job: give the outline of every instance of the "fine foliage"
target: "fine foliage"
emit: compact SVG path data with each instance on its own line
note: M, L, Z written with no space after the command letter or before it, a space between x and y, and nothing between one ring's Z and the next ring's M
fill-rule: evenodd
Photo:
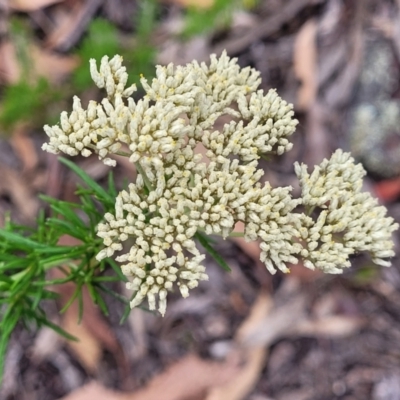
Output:
M104 213L113 209L116 193L111 174L107 190L101 187L82 170L69 160L60 157L60 161L68 166L80 177L84 184L77 191L78 199L76 203L63 201L44 196L42 198L48 205L50 209L48 218L42 211L37 220L37 225L35 229L25 226L19 226L8 220L0 233L0 378L2 374L5 353L10 336L18 323L22 323L28 329L40 326L48 326L69 339L75 339L46 316L44 307L47 300L53 300L59 297L55 286L70 282L75 283L75 291L62 310L66 310L74 300L78 300L80 316L83 312L82 289L86 285L94 302L108 315L102 292L106 292L127 303L129 302L108 287L106 282L127 280L113 260L105 260L97 261L95 257L103 247L102 241L97 235L97 225L102 221ZM67 237L80 244L72 246L59 243ZM115 272L114 276L105 276L104 272L111 267ZM59 270L57 274L52 273L55 269Z

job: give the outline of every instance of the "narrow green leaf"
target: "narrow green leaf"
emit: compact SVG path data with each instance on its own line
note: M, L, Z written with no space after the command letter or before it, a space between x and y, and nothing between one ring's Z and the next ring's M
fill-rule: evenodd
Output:
M34 295L32 304L31 309L34 310L37 308L41 300L43 299L44 295L44 287L42 286L37 287L39 288L35 288L35 293Z
M60 335L69 340L74 341L79 341L79 339L69 333L59 326L55 324L49 320L45 318L41 318L37 321L41 324L46 326L50 328L56 332Z
M81 209L82 205L60 201L56 199L48 200L47 201L50 205L53 211L58 214L64 216L66 220L74 224L77 229L85 230L86 226L82 219L77 216L75 209Z
M14 329L19 318L19 314L18 314L10 321L3 319L3 320L0 326L1 335L0 336L0 385L1 387L4 371L5 358L11 333Z
M95 288L91 283L88 283L87 286L92 299L93 300L95 304L97 304L104 314L104 315L108 316L109 314L107 307L104 301Z
M105 261L110 265L121 281L126 282L128 282L128 280L126 276L122 273L121 269L112 258L106 258Z
M129 315L131 310L129 302L125 307L123 314L120 320L120 325L122 325L127 319Z
M117 192L114 179L114 175L112 171L110 171L108 175L108 190L110 194L113 198L116 198L117 196Z
M200 234L197 232L194 236L204 248L214 259L221 268L225 270L230 272L231 270L227 263L226 262L221 256L210 244L204 237L204 235Z
M61 314L65 312L71 305L75 299L81 295L81 284L78 284L73 294L72 295L60 311Z
M201 236L203 239L204 240L210 244L216 244L217 242L216 240L211 237L207 235L202 231L198 230L196 233L196 235Z
M83 305L83 301L82 290L80 290L78 294L78 323L79 325L82 321L84 308Z
M111 295L112 296L125 304L128 304L129 306L129 301L126 297L119 294L119 293L112 290L111 290L104 285L100 283L96 285L106 293Z
M59 219L55 218L49 218L48 221L49 225L53 226L54 227L61 233L66 234L82 241L84 241L86 234L86 232L81 230L82 229L78 229L77 225L74 224L69 221Z
M48 246L46 246L37 242L24 237L18 234L7 231L3 229L0 229L0 237L2 237L18 248L29 250L39 248L43 248Z
M65 158L61 157L58 159L65 165L72 170L75 174L79 176L86 185L93 190L98 197L110 203L114 203L114 200L110 194L106 191L98 184L84 171L80 168L74 163Z
M16 256L15 255L14 260L9 261L5 260L4 264L0 266L0 271L10 271L15 269L19 269L23 270L26 269L30 262L31 261L25 258L21 258L21 256Z

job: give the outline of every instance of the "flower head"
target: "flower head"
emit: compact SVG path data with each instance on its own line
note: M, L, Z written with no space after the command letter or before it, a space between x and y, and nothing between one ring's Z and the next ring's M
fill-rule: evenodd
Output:
M372 198L370 194L361 192L362 178L366 173L361 164L354 164L354 159L347 153L337 150L329 160L324 160L320 165L316 167L311 175L307 171L307 166L295 163L295 169L301 185L303 205L309 208L319 207L319 216L313 218L304 216L303 221L306 228L304 254L306 259L305 265L310 268L317 268L330 273L341 273L343 268L350 266L349 255L364 251L370 253L374 262L384 266L390 266L390 262L384 258L394 257L393 244L390 234L399 227L391 217L386 217L387 208L377 205L377 200Z
M325 160L309 174L305 165L295 165L302 191L300 199L292 199L290 187L272 188L270 184L260 182L264 171L258 167L258 160L263 153L281 154L291 149L290 138L298 122L293 117L292 105L288 104L272 89L266 94L258 88L260 82L259 73L251 68L242 68L224 52L221 57L212 56L209 65L195 61L184 66L158 66L151 84L143 76L141 82L146 94L137 102L130 98L136 87L126 88L128 77L121 57L103 58L98 70L94 60L90 61L91 74L96 86L105 89L107 96L99 103L91 101L86 110L82 108L79 98L75 97L71 114L62 113L59 125L44 128L50 139L42 148L50 152L88 156L95 152L105 164L116 165L111 155L124 153L137 168L137 180L117 195L114 213L105 214L103 222L98 225L98 236L103 239L104 247L97 256L98 260L115 256L123 272L129 279L128 287L136 293L130 305L134 308L147 298L150 309L158 309L163 316L166 312L167 294L177 286L184 297L202 281L208 279L203 263L204 259L194 240L198 234L229 236L239 221L245 225L243 235L247 241L260 240L261 259L272 274L278 270L288 273L290 265L302 258L308 268L318 268L330 273L338 273L350 265L349 255L366 250L377 264L389 265L387 258L393 256L391 233L398 227L369 194L360 192L365 171L348 154L337 150L330 160ZM215 123L222 116L229 119L220 130ZM196 152L199 144L206 148L206 158ZM299 208L304 206L309 213L303 214Z

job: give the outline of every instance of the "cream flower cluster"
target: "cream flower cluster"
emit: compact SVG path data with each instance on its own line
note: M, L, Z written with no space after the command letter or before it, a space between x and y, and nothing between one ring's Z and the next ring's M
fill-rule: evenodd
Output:
M105 88L108 96L99 104L94 101L90 101L87 110L82 108L80 99L76 96L74 97L73 110L69 116L67 112L61 112L60 124L52 127L45 125L44 129L51 141L42 146L43 150L56 154L63 152L71 156L81 155L85 157L90 156L93 152L98 154L105 164L115 166L115 160L108 158L107 154L114 154L118 152L122 143L130 143L130 138L125 131L131 112L124 102L124 98L130 97L136 89L135 85L125 88L128 78L127 70L122 64L122 59L119 55L109 61L107 57L103 57L99 71L97 71L94 60L91 60L90 67L92 77L98 88ZM134 102L129 101L131 108Z
M369 193L361 193L362 179L366 172L360 164L356 165L350 154L337 150L329 160L324 160L320 165L316 167L311 175L307 171L307 166L295 163L295 170L300 182L303 205L311 211L316 209L320 212L317 217L303 216L303 222L304 228L302 237L305 243L303 252L305 266L314 269L315 267L329 273L341 273L343 268L350 266L349 256L358 252L366 251L370 253L375 263L384 266L392 265L386 259L394 256L393 245L390 234L399 227L391 218L385 216L387 211L385 207L377 205L377 200L371 197Z
M166 312L167 294L177 286L184 297L202 281L208 279L201 254L195 240L198 235L219 235L227 239L239 221L245 224L243 237L248 241L260 241L261 259L272 274L278 270L288 273L290 265L301 259L307 267L321 269L326 272L337 273L349 265L349 256L360 251L369 251L374 261L382 265L389 265L387 258L393 256L391 234L397 226L368 194L360 192L364 170L347 154L339 151L309 174L306 166L295 165L302 190L302 198L292 199L290 187L272 188L268 182L261 183L263 171L257 167L261 154L281 154L293 147L289 140L298 122L293 117L292 106L281 99L273 89L266 93L259 89L259 73L251 68L240 69L236 61L223 53L221 57L212 56L209 65L195 61L184 66L157 66L155 77L150 84L143 76L141 82L146 95L136 102L130 97L137 88L133 86L126 88L128 76L119 56L109 59L104 56L98 70L95 61L90 62L91 75L96 85L106 91L107 97L99 103L91 101L85 110L76 96L71 114L62 113L59 125L44 128L51 141L42 147L49 152L88 156L95 152L107 165L115 165L113 154L125 155L137 167L137 180L117 195L114 213L107 213L98 227L98 236L103 239L104 248L97 256L98 260L114 256L130 281L127 285L135 294L130 306L135 307L147 298L150 310L158 309L163 316ZM219 117L229 120L220 130L216 128ZM206 158L196 151L199 144L206 148Z

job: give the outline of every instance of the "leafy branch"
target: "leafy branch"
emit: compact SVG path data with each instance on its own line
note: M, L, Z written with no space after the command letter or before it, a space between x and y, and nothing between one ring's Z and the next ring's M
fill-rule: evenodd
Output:
M106 283L110 281L126 281L120 270L113 260L107 259L98 262L95 257L102 247L102 240L96 236L96 226L103 219L104 213L114 208L115 188L112 175L110 175L108 190L103 189L81 169L66 159L60 158L84 183L77 189L78 203L68 202L41 195L42 200L48 204L50 209L48 217L41 211L35 228L15 224L8 219L3 229L0 229L0 333L0 377L3 371L5 354L10 336L20 322L27 328L34 326L47 326L69 339L76 339L51 321L43 310L43 301L58 299L58 294L54 287L72 281L75 285L76 289L61 311L65 311L76 299L82 299L82 288L86 286L93 300L106 315L108 311L106 305L100 292L106 292L120 299L120 295L107 287ZM60 244L60 240L66 236L73 239L78 244L71 246ZM105 276L104 272L109 267L115 271L115 276ZM55 275L48 272L53 269L57 269L62 277L51 278ZM79 314L83 314L82 301L78 301L80 309Z

